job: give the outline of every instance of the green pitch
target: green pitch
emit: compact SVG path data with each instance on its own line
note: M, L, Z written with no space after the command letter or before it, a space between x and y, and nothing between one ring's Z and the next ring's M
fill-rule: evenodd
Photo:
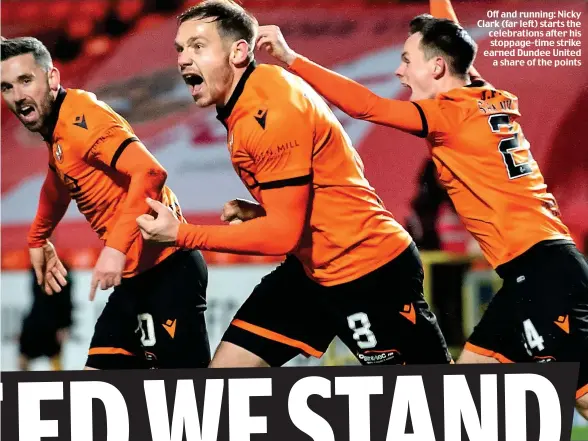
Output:
M588 441L588 427L574 427L572 431L571 441Z

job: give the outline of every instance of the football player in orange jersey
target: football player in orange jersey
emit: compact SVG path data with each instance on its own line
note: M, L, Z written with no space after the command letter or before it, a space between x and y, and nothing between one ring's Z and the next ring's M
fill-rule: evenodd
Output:
M504 281L502 289L497 293L465 346L458 363L574 361L581 363L576 398L579 411L588 418L588 267L560 216L555 199L548 191L538 166L530 152L530 145L517 121L520 116L517 97L509 92L494 88L483 80L472 66L478 47L457 21L449 0L431 0L431 11L444 19L425 14L412 19L396 76L412 93L409 101L381 98L360 84L322 67L292 51L277 26L260 27L257 47L266 50L312 86L324 97L350 116L395 128L426 139L441 182L447 190L464 225L477 240L485 256Z
M207 269L200 253L144 244L135 221L136 216L149 211L145 196L162 201L180 221L185 222L175 195L165 184L167 175L165 170L144 146L124 119L93 94L79 89L64 89L60 83L60 73L53 65L50 53L40 40L28 37L1 40L1 97L27 130L41 135L48 147L48 170L40 195L38 210L28 236L30 256L37 280L47 293L60 292L65 283L66 272L49 238L67 210L72 199L105 245L94 268L89 297L93 299L97 288L115 288L96 324L85 369L158 368L206 367L211 357L204 317L206 302Z
M297 77L276 66L255 63L254 54L257 21L240 6L229 0L208 0L181 14L175 42L179 68L198 107L216 106L219 119L227 129L227 149L235 171L257 202L233 201L224 206L223 217L230 225L192 225L179 223L161 203L149 202L157 212L157 220L146 214L136 219L147 239L183 247L225 252L264 255L288 255L275 271L263 278L235 315L214 356L210 367L248 367L281 366L298 355L321 357L335 336L339 336L362 364L451 363L451 358L436 319L424 299L422 286L423 270L417 249L409 235L386 209L364 175L362 162L343 128L322 99Z

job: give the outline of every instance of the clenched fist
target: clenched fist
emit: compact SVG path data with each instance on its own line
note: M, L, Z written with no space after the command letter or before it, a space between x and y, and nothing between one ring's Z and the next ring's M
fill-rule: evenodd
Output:
M288 66L292 64L298 54L289 47L279 27L274 25L269 25L265 26L260 26L259 29L256 45L257 50L265 49L271 56L288 65Z
M224 204L221 215L221 220L230 224L236 224L267 215L264 209L260 204L242 199L234 199Z

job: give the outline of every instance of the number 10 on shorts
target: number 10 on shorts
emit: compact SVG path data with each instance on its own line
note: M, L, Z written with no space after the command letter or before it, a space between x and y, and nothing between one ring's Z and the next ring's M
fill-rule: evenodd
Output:
M140 339L143 346L148 347L154 346L156 342L154 323L152 316L148 313L143 313L138 315L138 327L136 331L141 333Z
M377 343L376 337L370 329L371 325L366 313L358 312L347 317L349 328L354 331L353 336L354 340L356 340L359 348L362 349L367 349L375 347Z

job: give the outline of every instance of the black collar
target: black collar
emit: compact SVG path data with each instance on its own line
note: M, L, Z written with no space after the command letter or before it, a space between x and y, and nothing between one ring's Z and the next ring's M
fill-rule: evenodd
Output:
M59 90L56 97L52 110L49 116L47 122L49 130L48 133L48 137L43 137L46 142L52 143L53 139L53 136L58 119L60 110L67 93L64 88L60 86Z
M225 125L225 120L229 117L244 89L246 82L250 76L253 72L257 65L255 60L252 60L248 66L240 79L227 103L224 107L217 106L217 119Z
M470 83L471 84L464 86L467 87L484 87L486 84L486 82L482 80L476 80Z

